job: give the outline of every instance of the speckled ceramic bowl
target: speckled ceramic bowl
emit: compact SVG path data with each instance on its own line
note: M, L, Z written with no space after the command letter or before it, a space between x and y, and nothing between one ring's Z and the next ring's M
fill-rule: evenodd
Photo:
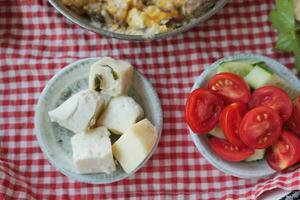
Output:
M67 66L56 74L47 84L40 96L36 110L35 117L35 131L38 141L43 152L53 166L68 177L84 182L101 184L114 182L125 178L133 174L144 165L154 152L157 147L160 138L162 127L162 114L161 107L158 96L149 81L140 73L136 69L134 74L133 83L128 95L134 98L143 108L145 113L145 117L149 119L154 124L157 129L158 137L156 143L151 152L148 156L134 171L129 174L125 173L119 164L116 171L109 175L104 173L90 174L84 175L75 173L75 167L72 160L72 150L70 140L73 133L64 128L60 127L57 123L52 123L48 115L48 111L55 108L72 95L84 89L88 88L88 77L91 64L98 60L98 58L89 58L87 59L80 60Z
M227 174L238 177L243 178L260 178L268 176L276 172L270 168L265 160L250 162L238 162L238 163L226 161L217 156L214 152L210 147L207 136L194 134L191 129L190 132L191 136L195 144L202 155L213 165L220 170ZM288 83L293 86L300 91L300 83L296 76L284 66L272 59L263 56L250 54L238 54L240 55L229 56L219 60L207 68L205 70L196 81L192 89L192 91L200 87L205 86L210 78L215 74L219 64L225 61L242 60L251 60L264 61L274 73L278 74L282 78Z
M171 31L154 35L153 37L148 38L144 36L140 35L132 35L116 33L100 27L96 25L87 17L85 16L81 16L73 12L65 6L62 4L62 0L48 0L58 11L68 19L73 22L86 29L105 36L110 37L127 40L143 41L144 40L153 40L162 39L173 36L186 31L205 21L211 17L224 7L225 5L229 0L218 0L214 6L206 12L199 16L200 17L195 18L185 25Z

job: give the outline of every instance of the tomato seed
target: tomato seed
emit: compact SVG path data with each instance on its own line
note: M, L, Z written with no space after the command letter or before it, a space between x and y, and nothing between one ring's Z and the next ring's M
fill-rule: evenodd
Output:
M258 122L261 122L262 120L261 116L259 115L258 114L256 118Z
M263 141L266 142L268 138L266 136L265 138L264 136Z
M220 80L216 83L218 83L222 86L224 86L224 84L222 80Z
M226 86L230 86L234 83L233 82L229 80L225 80L225 84Z
M268 114L266 113L263 114L264 118L264 119L268 119Z

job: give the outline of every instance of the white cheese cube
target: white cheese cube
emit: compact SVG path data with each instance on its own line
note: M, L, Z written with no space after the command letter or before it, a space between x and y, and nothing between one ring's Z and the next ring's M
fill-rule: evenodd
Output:
M51 120L52 121L56 122L62 126L76 133L82 131L87 130L91 127L95 125L96 121L100 114L104 106L104 100L102 96L97 92L90 90L84 90L72 96L63 103L60 106L53 110L48 112Z
M135 102L136 101L132 98L127 96L117 96L119 97L112 98L108 105L105 109L100 117L97 121L97 126L104 126L108 128L108 129L116 134L122 134L128 129L138 120L142 118L144 114L143 110L139 104Z
M99 127L87 132L82 132L74 135L71 139L72 148L73 152L73 159L75 166L76 171L81 174L94 173L98 173L103 172L108 174L116 170L112 152L111 142L109 137L110 133L108 132L107 128L103 127Z
M131 85L133 73L133 66L128 63L124 61L118 60L108 57L104 57L92 65L90 70L89 81L89 88L97 91L101 91L101 93L113 96L117 96L126 94L129 89Z
M155 127L151 123L148 119L145 119L133 125L132 128L127 130L112 146L113 154L118 161L121 165L125 172L129 173L136 169L144 160L148 155L151 151L157 139L157 135Z

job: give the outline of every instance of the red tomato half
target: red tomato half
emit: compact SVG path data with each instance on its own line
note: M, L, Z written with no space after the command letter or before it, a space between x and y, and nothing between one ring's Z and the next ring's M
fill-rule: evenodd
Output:
M294 101L293 108L293 112L291 117L288 121L287 124L288 128L292 130L295 133L300 136L300 96Z
M224 108L225 109L221 112L220 119L220 124L222 129L225 136L229 142L240 147L245 146L245 145L240 138L239 133L239 128L242 118L247 111L248 110L247 105L247 104L239 102L237 102L231 104Z
M300 161L300 140L297 136L292 133L287 131L283 131L282 135L271 147L267 149L267 161L270 166L270 167L279 172L295 164Z
M260 106L249 111L243 118L240 125L239 133L240 137L245 144L251 148L258 149L262 149L266 148L270 146L278 139L281 134L282 130L282 121L280 117L277 112L270 108L265 106Z
M246 103L249 101L250 97L250 91L249 87L245 81L244 80L244 79L237 75L232 73L220 73L215 75L215 76L211 78L208 84L208 88L213 91L219 94L223 97L226 104L229 104L235 102L242 102Z
M207 133L214 128L217 123L218 123L219 117L220 114L224 106L224 104L222 98L210 91L199 88L199 89L194 90L189 96L187 102L185 110L185 117L188 124L193 131L194 132L199 134L203 134Z
M214 151L217 154L223 159L229 161L238 162L244 160L254 154L254 150L247 147L240 147L233 145L227 141L225 140L214 137L213 136L210 140L210 143L211 147Z
M255 107L261 106L265 106L269 107L278 112L284 123L286 121L291 117L293 107L292 102L290 98L286 92L279 88L272 86L266 86L264 87L258 88L258 89L254 91L249 102L249 108L251 109Z

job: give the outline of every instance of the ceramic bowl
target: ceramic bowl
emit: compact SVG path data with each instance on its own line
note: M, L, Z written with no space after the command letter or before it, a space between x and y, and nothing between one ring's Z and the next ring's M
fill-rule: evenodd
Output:
M117 170L110 174L101 173L89 174L77 174L72 159L72 150L70 141L70 137L72 137L73 133L55 123L51 122L47 111L54 109L72 95L84 89L88 89L88 79L90 66L100 58L89 58L87 59L80 60L67 66L57 73L46 85L39 98L35 115L35 131L38 141L43 152L53 166L57 168L62 173L69 177L81 182L96 183L101 184L114 182L128 177L133 174L144 165L154 152L157 147L160 138L162 127L162 115L161 106L157 94L149 81L139 72L135 69L132 86L129 91L128 95L134 98L143 108L145 113L145 117L149 119L154 124L157 129L158 137L154 147L151 152L147 157L134 171L129 174L125 173L121 167L117 164Z
M105 36L110 37L127 40L143 41L144 40L153 40L162 39L173 36L186 31L205 21L211 17L224 7L229 0L218 0L212 8L198 17L195 18L188 23L174 30L163 33L157 34L152 37L148 38L144 36L138 35L132 35L116 33L108 30L104 27L100 27L96 25L86 16L81 16L77 14L69 9L64 5L63 6L62 0L48 0L61 14L74 23L88 30Z
M222 159L217 155L214 152L210 147L208 141L208 137L205 135L198 135L192 132L190 128L190 134L196 146L202 155L214 166L225 173L236 177L245 178L260 178L268 176L276 172L270 168L265 160L256 161L252 162L229 162ZM203 73L199 76L194 85L192 91L200 87L205 86L210 78L215 74L219 64L225 61L242 60L247 60L264 61L269 67L273 72L277 74L288 83L293 86L300 91L300 83L297 77L288 69L284 66L273 59L258 55L250 54L241 54L237 55L224 57L205 69Z

